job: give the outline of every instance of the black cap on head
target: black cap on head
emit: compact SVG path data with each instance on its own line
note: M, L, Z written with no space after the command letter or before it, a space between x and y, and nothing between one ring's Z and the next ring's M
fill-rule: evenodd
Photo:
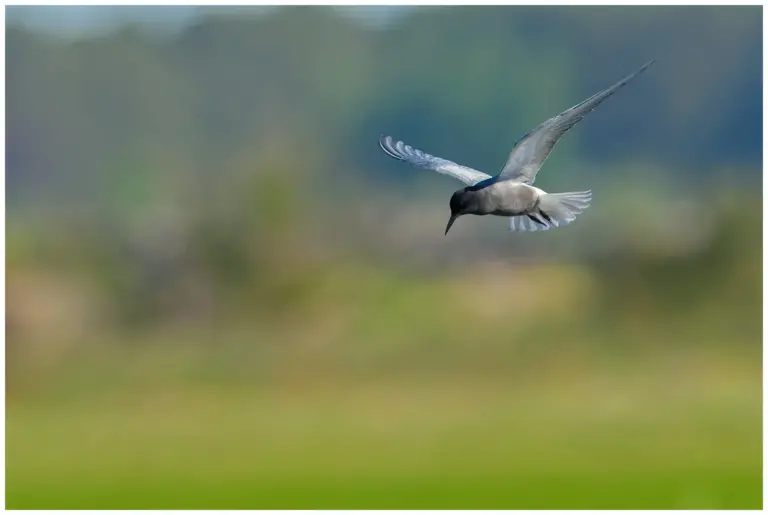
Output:
M450 207L452 214L458 214L462 209L463 203L464 205L463 198L463 191L458 191L453 193L450 200Z

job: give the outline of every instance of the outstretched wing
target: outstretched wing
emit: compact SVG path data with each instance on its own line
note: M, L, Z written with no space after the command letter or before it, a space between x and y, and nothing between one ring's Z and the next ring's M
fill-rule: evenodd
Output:
M491 176L482 172L458 164L448 160L433 156L410 146L401 141L396 142L389 136L382 135L379 140L379 144L384 151L390 156L394 158L405 162L413 166L424 169L432 170L459 180L469 186L473 185L483 180L491 178Z
M513 180L532 184L538 171L560 138L570 129L607 98L642 72L655 61L651 60L640 68L610 87L590 97L569 109L546 121L520 139L512 150L504 167L498 176L500 180Z

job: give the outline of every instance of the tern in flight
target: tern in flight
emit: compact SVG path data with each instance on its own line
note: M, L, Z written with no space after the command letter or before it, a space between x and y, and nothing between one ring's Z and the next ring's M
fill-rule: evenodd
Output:
M606 99L637 76L652 64L652 60L607 89L599 92L567 110L549 119L519 139L515 144L503 169L495 177L445 159L433 156L399 141L395 142L391 137L382 135L379 141L381 148L390 156L416 167L435 171L459 180L468 186L455 192L450 199L451 215L446 228L445 235L458 217L464 215L492 215L509 217L509 231L537 231L567 225L588 207L592 197L591 190L560 193L548 193L532 185L537 173L559 139L569 130Z

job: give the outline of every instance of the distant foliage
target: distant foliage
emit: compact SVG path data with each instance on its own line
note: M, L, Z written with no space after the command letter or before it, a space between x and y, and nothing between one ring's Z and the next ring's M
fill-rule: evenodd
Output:
M30 201L70 200L74 202L113 195L130 165L148 165L162 174L218 175L223 161L270 134L276 126L312 129L320 147L343 157L348 169L361 176L388 178L374 144L380 132L388 132L425 149L493 172L501 165L512 141L547 117L579 101L651 58L659 59L655 68L571 136L579 145L564 143L552 159L561 163L568 155L592 162L613 163L637 159L687 171L689 180L699 180L712 166L733 162L758 166L761 161L761 23L758 7L424 7L381 30L362 25L329 8L296 7L273 10L261 16L242 10L205 18L175 34L153 35L128 26L112 33L75 40L52 37L13 25L7 31L7 170L10 209ZM287 145L305 156L305 174L316 165L296 140ZM340 170L324 166L318 173L338 181ZM394 174L398 181L411 175Z

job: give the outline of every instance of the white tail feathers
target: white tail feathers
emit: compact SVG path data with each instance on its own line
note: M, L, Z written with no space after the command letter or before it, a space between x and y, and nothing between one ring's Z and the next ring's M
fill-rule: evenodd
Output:
M572 222L582 212L588 207L592 197L591 190L585 191L548 194L541 194L539 203L533 212L509 218L509 231L530 232L549 229L566 225Z

